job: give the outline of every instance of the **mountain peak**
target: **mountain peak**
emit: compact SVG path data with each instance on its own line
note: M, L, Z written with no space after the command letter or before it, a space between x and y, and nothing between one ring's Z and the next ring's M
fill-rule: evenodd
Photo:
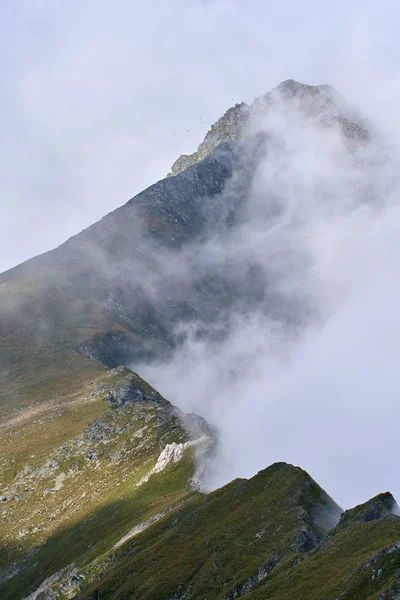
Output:
M293 107L297 107L305 118L330 126L338 125L345 137L358 143L367 141L369 137L368 129L359 117L338 92L330 84L312 85L307 85L289 78L267 93L257 97L251 105L241 102L228 109L221 118L213 124L196 151L189 155L183 154L173 163L169 176L176 175L204 159L223 143L231 142L246 135L250 130L250 125L266 115L279 105L294 102Z
M289 80L282 81L275 89L280 91L281 93L294 94L300 89L308 87L311 87L292 79L287 79Z
M344 512L340 521L339 526L347 526L354 523L370 522L390 516L395 516L400 517L400 510L396 501L390 492L385 492L374 497L366 502Z

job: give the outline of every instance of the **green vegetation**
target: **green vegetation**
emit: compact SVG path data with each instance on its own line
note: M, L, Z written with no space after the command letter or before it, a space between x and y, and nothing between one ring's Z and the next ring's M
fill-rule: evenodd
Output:
M101 565L107 564L107 569L101 569L100 582L95 581L99 575L98 562L77 572L81 591L88 587L83 597L88 598L98 589L101 598L150 598L155 600L173 597L204 598L228 598L248 592L266 578L269 573L295 561L308 548L316 543L322 533L321 527L313 517L315 511L322 515L337 509L333 502L305 472L283 463L274 465L249 480L236 480L211 494L197 496L164 518L101 559ZM62 579L52 590L62 588Z
M395 598L400 588L400 519L389 516L366 522L341 523L326 536L320 524L337 508L321 488L301 469L280 462L270 467L249 480L237 480L208 495L198 495L119 547L105 553L85 566L62 573L51 587L52 597L61 600L68 589L68 597L105 600L185 598L230 599L242 597L287 600L334 600L339 597L345 600L371 600Z
M142 487L136 487L138 477L131 477L102 496L101 502L89 513L86 507L76 512L72 521L57 529L42 547L31 557L24 561L24 568L20 573L0 585L0 597L5 600L19 598L36 589L42 581L63 567L73 563L81 568L108 550L134 526L167 509L193 494L187 490L187 482L193 471L193 463L189 456L185 460L152 477Z
M18 419L4 424L2 434L0 510L2 523L0 534L0 597L13 599L22 597L39 586L42 581L71 562L83 567L108 550L135 526L165 511L194 494L187 485L194 472L194 453L189 446L177 463L172 459L158 472L151 474L163 450L170 444L185 444L190 438L179 417L180 412L137 375L124 368L117 368L86 384L79 397L71 396L69 404L64 402L58 407L44 405L23 413ZM118 399L118 406L110 408L110 396Z
M184 489L191 463L190 454L185 459L149 481L133 502L109 503L82 521L51 538L37 556L48 574L55 565L65 567L43 592L57 600L71 598L107 600L185 598L230 599L242 597L279 600L387 600L396 598L400 590L400 519L390 514L366 521L363 517L371 518L371 506L382 503L382 495L353 511L357 518L348 520L348 514L327 534L325 524L339 509L320 487L301 469L284 463L275 464L248 480L239 479L210 494L187 494ZM24 578L15 578L10 598L27 589L28 582L41 580L37 567L24 571ZM155 511L162 511L158 521L145 523L144 531L138 530L113 548L115 542L130 524L144 523L150 517L149 503ZM100 542L86 549L86 544L92 535ZM53 558L66 547L62 562ZM181 488L182 505L174 491ZM118 535L114 528L117 523L119 528Z
M269 583L267 588L256 591L248 596L253 600L264 598L291 600L295 589L296 600L316 600L340 598L344 600L360 600L387 599L397 597L391 592L400 592L400 585L397 589L398 576L400 572L400 547L395 546L400 538L400 520L388 517L377 521L356 524L344 529L340 527L331 532L330 536L305 559L295 567L277 574Z

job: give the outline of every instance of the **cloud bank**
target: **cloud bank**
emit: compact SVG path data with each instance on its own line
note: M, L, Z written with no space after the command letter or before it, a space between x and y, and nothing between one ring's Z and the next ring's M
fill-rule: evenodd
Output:
M239 282L247 271L257 264L259 281L265 292L251 309L241 304L222 313L218 323L229 322L229 335L222 340L213 334L197 336L193 323L186 331L186 342L170 362L138 366L139 372L182 409L200 414L220 430L220 447L215 466L206 483L211 489L239 476L250 476L271 462L284 460L304 467L343 507L353 505L389 488L400 498L396 477L397 463L396 447L400 408L397 401L398 366L400 355L400 322L397 316L400 287L397 274L400 249L398 238L400 215L397 154L392 146L390 155L378 136L354 153L336 127L323 127L303 116L291 103L290 110L280 106L254 126L267 135L267 152L255 172L239 226L216 240L214 236L202 246L185 250L178 263L183 277L190 277L194 259L227 270L236 269Z

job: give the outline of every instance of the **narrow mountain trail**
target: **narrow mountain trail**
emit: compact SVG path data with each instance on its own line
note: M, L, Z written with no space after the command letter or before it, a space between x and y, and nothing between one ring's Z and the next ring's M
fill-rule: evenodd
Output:
M11 427L29 422L32 418L47 412L72 406L82 404L86 404L94 402L98 400L97 395L92 397L83 397L70 401L55 403L54 400L45 402L38 405L32 406L19 413L14 417L4 422L0 423L0 431Z

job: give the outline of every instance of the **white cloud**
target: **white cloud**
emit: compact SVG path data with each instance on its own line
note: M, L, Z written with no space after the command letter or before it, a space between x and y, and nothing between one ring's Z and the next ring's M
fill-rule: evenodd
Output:
M341 505L349 507L389 488L400 498L400 488L394 475L397 467L396 445L400 411L397 401L398 364L400 357L400 324L397 318L400 285L398 280L400 208L394 154L384 164L364 164L348 150L334 130L317 128L296 112L292 104L290 113L275 111L263 126L283 143L267 145L267 153L253 180L252 191L247 198L248 218L232 233L197 252L205 261L223 264L233 260L240 270L255 262L264 268L266 299L253 311L240 310L231 312L231 333L223 343L196 338L190 330L187 344L166 364L140 365L140 373L182 408L201 414L220 430L220 450L209 486L218 486L237 476L250 476L271 462L283 460L303 466ZM365 203L366 191L375 199ZM271 217L271 201L277 205ZM373 150L365 159L376 156ZM295 322L287 324L286 315Z

